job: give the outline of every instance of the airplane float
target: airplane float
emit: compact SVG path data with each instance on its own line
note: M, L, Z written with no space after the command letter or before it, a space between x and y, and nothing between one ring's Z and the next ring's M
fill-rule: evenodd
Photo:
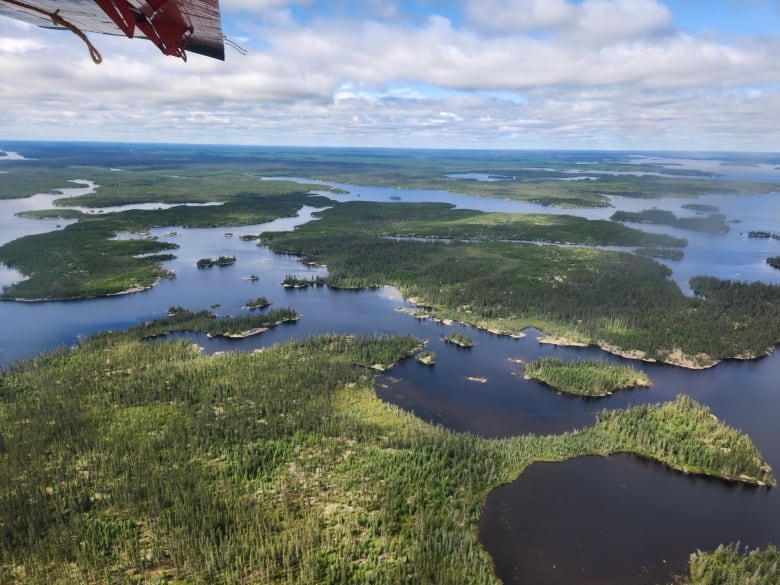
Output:
M224 61L224 39L221 26L219 0L0 0L0 14L46 28L67 29L80 37L89 47L91 58L98 64L103 58L85 34L89 32L147 38L165 54L186 60L188 51Z

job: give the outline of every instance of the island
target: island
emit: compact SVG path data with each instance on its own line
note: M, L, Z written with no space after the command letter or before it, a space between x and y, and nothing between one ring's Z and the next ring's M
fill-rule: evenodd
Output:
M681 204L681 208L695 211L705 213L714 213L719 211L719 208L716 206L708 204L696 203Z
M265 296L261 296L254 299L251 299L246 302L243 308L249 310L262 309L267 307L273 304Z
M684 217L678 217L671 211L656 209L647 209L638 212L620 211L615 212L610 218L615 221L657 224L714 234L726 234L729 230L725 216L721 214L711 213L706 216Z
M253 315L234 316L219 318L211 311L193 311L180 307L170 307L166 317L136 325L128 330L130 335L134 335L144 339L149 339L166 335L178 331L185 331L203 333L210 337L243 338L259 334L273 327L300 319L301 315L291 308L284 308Z
M230 266L236 262L236 256L220 256L216 258L202 258L198 260L196 264L197 268L202 269L210 268L213 266L220 266L218 267Z
M780 239L780 234L766 231L762 230L752 230L748 232L748 238L763 239L770 239L768 238L776 239Z
M435 365L437 356L435 352L431 351L423 351L415 354L415 359L421 364L430 366Z
M289 274L287 274L282 282L282 286L285 288L294 288L298 289L303 288L307 288L312 286L321 287L328 283L328 278L319 276L307 278L302 278Z
M525 365L524 374L526 378L538 380L560 392L584 396L601 397L610 395L617 390L641 386L649 387L651 383L647 375L633 367L595 359L587 360L568 361L555 357L545 357L530 362Z
M663 259L678 261L684 257L684 253L681 249L675 248L653 247L642 247L634 249L634 253L639 255Z
M445 342L456 345L463 348L469 348L473 347L474 343L472 339L465 335L458 332L455 332L445 335L444 340Z
M780 256L775 256L767 258L766 262L771 266L776 269L780 269Z

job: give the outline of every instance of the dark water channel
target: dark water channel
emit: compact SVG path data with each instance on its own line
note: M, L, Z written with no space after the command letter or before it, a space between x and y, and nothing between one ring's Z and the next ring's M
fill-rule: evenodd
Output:
M238 314L248 299L266 295L277 307L292 306L304 316L301 320L243 340L214 340L191 335L207 352L242 351L320 333L394 334L409 333L429 340L429 348L437 353L437 363L432 369L408 359L377 381L380 398L450 428L496 438L529 433L557 433L592 425L599 409L667 401L684 392L710 407L718 418L749 433L777 474L780 470L780 355L747 362L731 361L705 371L690 371L663 365L631 362L648 373L654 385L649 389L620 392L604 400L563 396L522 377L522 363L548 354L569 358L597 357L620 362L627 361L592 348L564 348L538 343L539 331L529 330L518 340L467 327L415 319L394 309L409 306L393 287L357 292L315 288L288 291L279 285L287 274L302 276L325 274L324 269L304 266L294 257L277 255L239 236L282 229L310 220L310 207L298 218L239 228L193 230L169 229L152 231L156 237L180 244L176 259L167 265L178 275L145 292L82 302L0 303L0 364L30 357L43 350L74 343L79 337L99 330L125 327L164 315L169 307L179 305L192 309L212 308L220 315ZM505 582L529 585L649 584L666 582L671 574L684 571L689 553L737 540L748 546L780 545L780 490L735 486L718 481L689 477L627 454L604 458L584 458L556 464L534 464L513 483L496 489L488 498L480 526L480 538L495 560L497 572ZM780 280L758 263L780 241L751 241L733 231L712 246L706 236L687 232L691 271L733 277L734 272L774 283ZM780 230L780 197L761 196L717 203L727 213L741 216L750 229ZM197 270L194 263L201 257L235 254L237 262L229 267ZM475 347L465 350L443 342L444 335L458 329L475 339ZM363 198L390 199L399 190L360 188ZM461 197L438 193L441 200L460 203ZM627 208L647 208L647 202L628 201ZM663 200L668 206L678 209L685 200ZM0 220L21 230L1 209ZM777 214L760 213L765 204ZM479 208L482 200L467 199ZM553 211L534 206L533 211ZM413 197L404 191L403 201Z

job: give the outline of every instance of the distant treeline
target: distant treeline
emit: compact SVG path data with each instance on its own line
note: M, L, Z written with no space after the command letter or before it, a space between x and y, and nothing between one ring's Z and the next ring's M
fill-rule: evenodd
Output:
M706 216L678 217L671 211L656 209L648 209L637 212L617 211L611 216L612 220L617 221L666 225L678 228L714 234L723 234L728 232L729 228L725 220L725 216L721 214L710 214Z

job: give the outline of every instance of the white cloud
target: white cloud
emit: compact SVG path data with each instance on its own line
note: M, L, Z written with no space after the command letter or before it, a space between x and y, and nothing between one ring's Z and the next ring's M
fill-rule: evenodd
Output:
M604 44L611 42L672 31L672 17L667 7L655 0L585 0L579 4L564 0L468 0L467 14L474 24L489 30L516 33L537 30L551 32L580 41Z
M289 13L283 20L245 18L242 33L262 41L245 56L229 53L224 63L193 55L187 63L164 56L148 41L93 35L92 40L105 56L102 66L93 65L82 42L70 33L23 27L0 16L0 78L14 82L0 84L0 137L310 144L604 148L723 148L780 149L779 40L767 37L719 39L688 37L672 30L668 9L653 0L584 0L581 4L559 0L475 0L466 6L473 25L459 25L436 13L414 27L388 12L388 19L312 19L308 25L296 23ZM223 11L247 7L274 12L287 10L292 2L223 0ZM526 6L523 15L511 10Z

